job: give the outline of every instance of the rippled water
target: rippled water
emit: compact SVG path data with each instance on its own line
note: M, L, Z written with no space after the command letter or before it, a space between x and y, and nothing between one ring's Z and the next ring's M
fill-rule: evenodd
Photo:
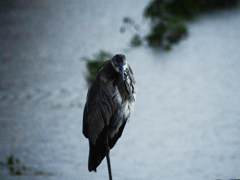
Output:
M240 178L240 135L239 131L240 125L240 51L240 13L239 9L212 14L203 16L193 23L189 24L190 33L189 38L173 48L170 53L158 52L145 47L133 49L128 46L131 32L119 33L123 16L131 16L141 23L143 9L148 2L147 0L121 1L68 1L29 1L25 0L10 11L1 14L0 29L1 44L0 79L0 161L4 161L11 154L19 158L30 170L25 176L10 176L7 170L0 168L0 178L5 179L108 179L107 167L105 160L99 165L97 173L89 173L87 169L88 151L88 141L82 136L82 113L87 91L87 87L84 77L85 65L81 57L90 56L102 49L114 53L124 53L132 67L134 71L138 87L138 95L134 112L124 131L123 135L111 152L112 167L114 179L218 179ZM53 175L33 175L37 171L48 172Z

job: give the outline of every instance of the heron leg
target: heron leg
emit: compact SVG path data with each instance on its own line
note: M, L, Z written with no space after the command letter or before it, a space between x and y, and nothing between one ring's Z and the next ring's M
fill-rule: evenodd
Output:
M108 144L108 135L106 138L106 156L108 168L109 178L109 180L113 180L112 179L111 164L110 163L110 148Z

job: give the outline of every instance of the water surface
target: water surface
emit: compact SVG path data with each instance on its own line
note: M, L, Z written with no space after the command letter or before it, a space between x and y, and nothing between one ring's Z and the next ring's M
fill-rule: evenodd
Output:
M85 64L80 58L84 56L90 56L102 49L114 53L124 53L135 74L138 88L138 95L134 112L127 125L121 138L111 152L112 167L114 179L225 179L240 177L240 135L239 131L240 125L240 50L240 9L228 11L203 16L189 25L189 37L178 45L169 53L155 51L145 47L134 49L129 47L129 42L132 32L127 32L123 35L119 32L124 15L133 17L138 23L142 23L142 12L148 0L118 1L59 1L55 0L17 4L12 10L1 14L0 36L1 40L0 49L1 54L0 69L0 161L6 161L7 156L12 154L20 159L32 171L25 176L10 176L6 170L0 168L0 175L2 179L108 179L108 174L105 159L98 169L98 173L89 173L87 169L88 151L88 142L82 134L82 114L87 91L87 86L84 78ZM40 175L34 175L35 171L51 172L54 176Z

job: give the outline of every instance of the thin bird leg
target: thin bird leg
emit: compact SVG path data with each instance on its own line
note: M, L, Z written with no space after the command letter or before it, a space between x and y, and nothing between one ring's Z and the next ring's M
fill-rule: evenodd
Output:
M110 148L108 144L108 135L106 138L106 147L107 145L106 150L107 150L106 153L107 164L108 166L109 180L112 180L112 178L111 166L110 161Z

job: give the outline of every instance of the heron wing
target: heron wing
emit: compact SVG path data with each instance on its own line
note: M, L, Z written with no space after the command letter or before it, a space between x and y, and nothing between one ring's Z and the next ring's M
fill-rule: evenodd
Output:
M103 130L103 129L109 125L111 117L112 117L117 108L116 99L115 101L114 94L115 90L111 80L108 79L104 72L105 72L104 68L112 67L105 62L96 75L89 89L87 100L87 102L85 106L83 120L83 132L85 136L85 137L89 138L90 142L94 145L99 136Z
M116 108L116 103L113 101L111 91L110 93L107 87L101 87L98 94L97 94L95 98L94 103L91 108L91 110L88 119L88 129L89 139L93 145L96 141L98 137L104 128L108 126L110 122L110 120Z

